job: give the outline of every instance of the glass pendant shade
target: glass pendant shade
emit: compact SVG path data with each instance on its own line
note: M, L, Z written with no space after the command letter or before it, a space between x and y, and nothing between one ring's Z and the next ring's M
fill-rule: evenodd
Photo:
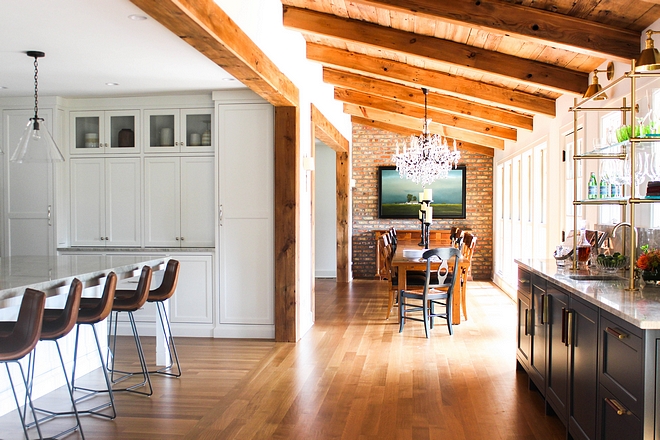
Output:
M47 128L42 117L37 120L31 117L19 141L18 146L12 155L10 161L20 163L57 162L64 161L64 158Z

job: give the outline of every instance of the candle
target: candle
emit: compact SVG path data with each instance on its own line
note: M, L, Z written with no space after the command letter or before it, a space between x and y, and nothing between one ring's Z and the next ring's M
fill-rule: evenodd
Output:
M426 219L425 223L430 224L431 224L433 215L433 208L430 206L429 205L426 209Z
M420 220L422 220L423 215L423 211L420 209L418 213L419 219Z
M432 189L424 189L423 196L423 200L432 200Z
M423 197L424 193L422 192L420 192L418 196L418 201L421 203L424 199Z

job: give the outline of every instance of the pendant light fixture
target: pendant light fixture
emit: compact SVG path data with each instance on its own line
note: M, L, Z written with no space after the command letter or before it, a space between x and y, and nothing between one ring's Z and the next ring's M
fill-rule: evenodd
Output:
M44 119L39 117L38 112L38 59L45 56L45 52L33 51L28 51L27 55L34 59L34 117L30 118L23 134L19 141L18 146L9 161L20 163L27 162L55 162L64 161L64 158L47 128Z
M448 178L450 170L456 167L460 158L460 153L456 148L456 141L453 142L453 151L449 147L446 138L430 133L429 126L430 120L427 115L427 103L428 89L422 88L424 96L424 123L422 135L416 136L411 136L409 142L403 145L403 151L401 152L398 144L393 160L401 178L420 184L424 187L438 179Z

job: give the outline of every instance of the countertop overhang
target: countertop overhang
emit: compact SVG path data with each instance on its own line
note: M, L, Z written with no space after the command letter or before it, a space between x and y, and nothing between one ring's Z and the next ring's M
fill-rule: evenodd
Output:
M626 290L628 286L628 279L623 277L619 280L576 280L568 277L575 272L570 269L562 269L557 267L554 259L514 259L518 266L540 276L576 296L642 329L660 329L660 288L647 286L635 291Z

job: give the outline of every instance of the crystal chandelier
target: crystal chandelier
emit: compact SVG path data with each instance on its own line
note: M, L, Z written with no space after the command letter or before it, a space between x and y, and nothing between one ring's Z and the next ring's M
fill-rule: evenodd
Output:
M423 133L419 136L411 136L408 144L403 145L402 153L400 153L400 145L397 144L396 153L393 158L401 178L406 179L425 186L438 179L447 178L450 170L456 167L460 158L460 153L456 148L456 141L453 142L453 151L449 148L446 138L430 133L429 126L430 121L427 117L427 101L428 89L422 88L424 95L424 120Z

